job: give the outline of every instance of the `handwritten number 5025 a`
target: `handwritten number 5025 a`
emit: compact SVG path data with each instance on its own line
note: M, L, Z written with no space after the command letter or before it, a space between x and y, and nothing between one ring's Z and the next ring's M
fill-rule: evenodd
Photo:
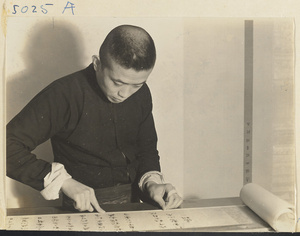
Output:
M13 5L13 10L12 14L16 14L20 12L24 14L28 12L29 11L31 11L33 13L38 13L37 8L38 7L34 5L30 6L26 6L26 5L20 8L20 6L18 5ZM47 11L46 6L51 6L54 4L43 4L45 5L41 5L39 10L43 13L46 14L48 13L48 9Z

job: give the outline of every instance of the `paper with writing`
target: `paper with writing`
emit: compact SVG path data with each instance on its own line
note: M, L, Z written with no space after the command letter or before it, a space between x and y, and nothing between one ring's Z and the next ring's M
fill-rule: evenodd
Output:
M7 218L6 226L7 230L51 230L74 231L146 231L153 230L157 231L161 230L182 229L207 227L226 226L231 226L243 224L250 224L254 221L244 212L245 206L229 206L227 207L191 208L184 209L168 210L164 211L160 210L141 211L121 212L117 212L101 214L95 213L87 213L52 215L11 216Z

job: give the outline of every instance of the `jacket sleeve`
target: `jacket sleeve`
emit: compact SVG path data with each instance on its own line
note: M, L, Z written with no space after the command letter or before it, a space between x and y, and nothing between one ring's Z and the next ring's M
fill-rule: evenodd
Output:
M51 170L51 164L39 158L39 159L31 152L40 144L49 139L65 126L66 121L68 120L69 108L65 93L64 95L61 91L59 84L54 82L41 92L26 105L22 111L18 114L7 124L6 143L6 156L7 160L6 164L7 168L7 176L32 187L40 191L44 188L44 178Z
M139 163L137 174L138 182L142 176L147 172L152 171L161 171L160 164L159 159L160 159L157 148L157 136L153 117L152 112L152 101L150 92L147 86L146 102L144 109L144 121L140 124L137 142L138 143L139 151L138 155Z

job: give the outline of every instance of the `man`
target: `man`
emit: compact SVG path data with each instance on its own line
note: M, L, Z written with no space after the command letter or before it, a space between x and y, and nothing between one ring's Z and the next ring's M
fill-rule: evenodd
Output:
M122 25L114 29L108 34L100 48L99 56L93 56L93 62L85 69L57 80L52 83L31 100L19 114L11 120L7 126L7 175L40 191L44 198L49 200L58 198L61 190L64 197L64 205L69 207L73 206L80 211L93 211L104 212L98 204L113 203L121 203L149 198L158 204L162 209L177 208L183 201L171 184L165 184L160 170L159 157L157 149L157 138L152 113L152 104L151 95L146 82L154 66L156 58L155 45L150 35L142 28L129 25ZM52 164L37 158L31 151L50 138L55 159Z

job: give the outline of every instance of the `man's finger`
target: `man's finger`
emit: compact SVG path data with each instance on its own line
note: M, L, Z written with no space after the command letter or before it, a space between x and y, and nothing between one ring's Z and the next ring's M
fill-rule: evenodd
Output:
M177 208L182 204L183 200L177 193L176 196L174 203L174 208Z
M83 194L84 194L83 198L84 196L83 202L84 200L84 209L82 210L89 210L91 205L90 202L90 192L87 190L85 190Z
M173 208L174 203L175 199L175 194L171 195L171 196L167 198L166 205L166 209L170 209Z
M177 193L176 189L175 188L171 188L173 189L167 191L167 199L171 197L173 195Z
M177 193L176 189L170 184L166 185L167 198L166 199L167 204L166 205L166 209L169 209L174 208L176 197L178 196Z
M73 204L75 209L79 210L80 211L81 211L82 205L82 203L80 195L77 195L74 199L75 202Z
M183 201L181 197L176 193L177 194L173 194L169 199L169 201L166 206L167 209L170 209L179 207L182 203Z
M161 196L157 195L156 194L153 198L154 201L158 203L163 210L165 210L166 207L165 202Z
M172 208L177 208L181 205L183 200L180 198L179 198L175 199L175 201L173 203Z
M93 212L94 210L94 209L90 203L90 206L88 210L89 212Z
M105 213L105 211L100 207L98 202L95 196L94 192L91 192L91 197L90 195L91 203L91 204L97 212L101 213Z
M177 209L183 202L183 199L180 197L179 201L176 206Z

